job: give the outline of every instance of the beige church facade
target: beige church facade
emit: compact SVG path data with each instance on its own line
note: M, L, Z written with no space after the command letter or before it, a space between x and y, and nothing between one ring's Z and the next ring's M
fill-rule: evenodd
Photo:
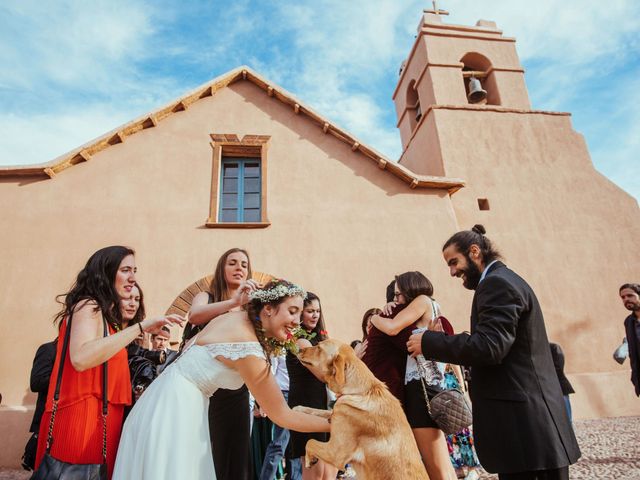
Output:
M219 255L235 245L249 250L254 269L296 281L321 297L330 335L347 342L359 337L363 311L384 304L385 288L395 274L418 269L433 280L436 296L457 331L468 330L472 293L450 276L441 255L442 244L455 232L481 222L504 256L506 263L531 283L542 304L549 338L561 344L566 354L566 371L577 392L572 398L576 418L640 414L640 403L632 391L627 364L619 367L610 356L623 337L622 321L626 313L616 296L619 284L638 280L637 240L640 236L640 211L635 200L594 170L583 136L572 129L570 114L532 110L514 40L503 36L492 22L481 21L475 26L452 26L426 13L393 95L404 152L398 162L385 157L248 67L240 67L153 112L131 122L51 162L37 166L0 168L2 322L0 341L0 426L0 466L18 466L35 402L27 381L36 347L54 338L55 295L66 291L91 253L104 246L120 243L134 248L148 314L164 313L187 286L211 272ZM472 105L467 99L472 79L480 80L487 98Z

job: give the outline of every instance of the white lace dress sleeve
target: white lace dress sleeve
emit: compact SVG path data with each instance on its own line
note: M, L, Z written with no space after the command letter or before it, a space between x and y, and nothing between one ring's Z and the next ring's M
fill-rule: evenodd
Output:
M231 360L236 360L250 356L254 356L267 360L263 349L259 342L239 342L237 343L216 343L207 345L207 349L214 358L220 356Z

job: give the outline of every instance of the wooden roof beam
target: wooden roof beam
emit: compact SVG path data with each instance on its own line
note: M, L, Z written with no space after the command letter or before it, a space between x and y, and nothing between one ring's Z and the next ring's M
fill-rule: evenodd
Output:
M125 139L125 135L120 132L117 132L106 142L110 145L115 145L121 143L123 143Z
M205 98L211 96L213 96L215 92L212 86L208 86L205 90L204 89L198 97L200 99Z
M188 106L184 101L179 101L172 109L171 111L175 113L178 112L187 110Z
M142 123L142 128L144 129L156 127L158 123L157 120L154 115L151 115L145 119Z

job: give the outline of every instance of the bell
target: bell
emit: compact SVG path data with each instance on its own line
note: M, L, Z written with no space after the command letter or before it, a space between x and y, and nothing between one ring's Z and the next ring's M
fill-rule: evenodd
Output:
M487 93L482 87L480 80L472 76L469 81L469 92L467 97L469 102L473 104L481 102L483 100L487 98Z

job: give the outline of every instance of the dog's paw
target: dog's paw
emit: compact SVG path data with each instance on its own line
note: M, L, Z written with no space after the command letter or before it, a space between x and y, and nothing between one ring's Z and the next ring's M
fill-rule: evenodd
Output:
M310 468L318 462L318 458L307 455L305 455L305 468Z

